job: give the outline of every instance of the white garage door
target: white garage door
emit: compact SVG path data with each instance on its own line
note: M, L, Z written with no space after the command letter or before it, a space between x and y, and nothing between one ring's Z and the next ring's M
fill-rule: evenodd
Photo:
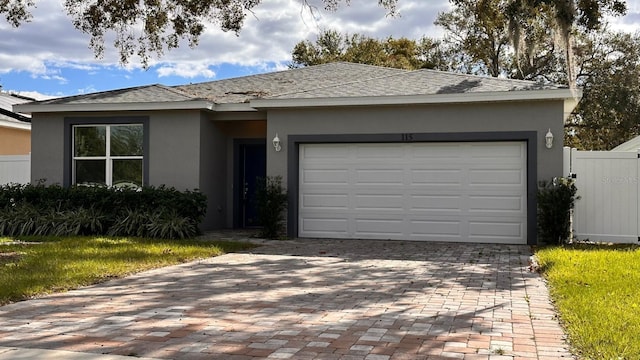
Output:
M527 213L526 188L526 144L522 142L461 142L457 143L387 143L365 144L308 144L300 146L298 236L303 237L334 238L480 242L526 244Z

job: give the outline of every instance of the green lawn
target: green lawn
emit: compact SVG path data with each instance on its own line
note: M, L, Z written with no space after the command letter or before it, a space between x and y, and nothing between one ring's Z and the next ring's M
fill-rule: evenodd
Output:
M215 256L230 252L251 248L251 244L228 242L210 242L191 240L162 240L131 238L86 237L50 238L30 238L28 242L13 244L14 239L0 238L0 305L26 299L53 292L63 291L154 268L181 263L197 259Z
M544 275L549 282L551 294L559 310L562 322L569 336L571 344L582 359L605 360L640 359L640 246L626 246L588 245L584 244L560 247L550 247L537 250L536 255Z

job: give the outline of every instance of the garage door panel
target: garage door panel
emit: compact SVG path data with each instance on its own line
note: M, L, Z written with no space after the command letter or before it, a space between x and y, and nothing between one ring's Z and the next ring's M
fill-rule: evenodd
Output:
M373 236L386 237L399 237L403 235L404 224L404 220L400 218L393 219L376 217L370 218L366 218L356 217L354 222L355 224L355 233L356 237L369 237Z
M349 172L345 169L346 170L310 169L306 169L302 174L303 181L307 184L349 184Z
M302 199L301 207L307 209L348 209L349 201L349 196L343 193L315 193L313 194L303 194Z
M521 196L499 196L485 195L479 196L469 196L469 211L486 212L496 212L498 211L506 213L510 213L510 215L523 216L526 210L524 205L525 199Z
M450 239L453 238L460 239L462 235L461 232L461 225L460 221L442 220L420 220L414 219L410 221L410 234L414 237L432 237L436 238L445 237Z
M334 144L317 144L312 147L307 147L301 148L301 156L304 156L305 159L319 159L323 160L330 159L344 159L349 157L350 148L332 146Z
M447 143L418 143L411 147L410 151L413 158L427 159L433 161L438 160L451 160L460 159L463 155L463 149L462 144L456 143L457 144Z
M404 169L369 169L365 170L359 169L355 171L355 184L389 184L402 185L403 183Z
M402 239L438 241L466 241L526 244L527 197L526 142L463 143L334 144L300 145L299 224L298 236L304 237ZM326 151L327 157L321 155Z
M525 178L523 178L522 169L511 169L507 170L497 169L471 169L468 174L468 181L470 185L490 185L497 186L512 185L523 186Z
M418 185L427 184L432 186L439 185L445 185L450 186L454 184L462 185L463 175L464 175L462 171L458 169L412 169L410 173L411 184Z
M486 158L491 160L499 158L504 159L519 159L523 157L525 150L521 145L522 144L517 142L507 143L503 143L498 147L495 146L496 143L486 142L487 143L480 142L475 143L468 143L471 149L470 154L470 158L475 159L479 159Z
M487 239L492 238L510 238L512 239L524 236L524 230L521 222L498 221L492 220L487 220L475 219L469 221L469 233L478 238L482 237Z
M405 149L397 144L389 143L391 144L362 144L354 149L352 153L355 158L361 159L367 161L379 162L387 159L396 159L400 160L405 158Z
M459 195L415 195L408 199L409 203L408 207L411 211L422 212L432 212L436 214L443 212L448 212L446 213L454 212L459 213L462 205L462 197Z
M342 238L347 237L349 224L348 218L332 218L312 217L312 216L302 220L301 223L301 230L309 237L331 237Z
M387 195L381 194L359 194L354 197L354 206L355 210L369 210L404 211L404 196L392 194Z

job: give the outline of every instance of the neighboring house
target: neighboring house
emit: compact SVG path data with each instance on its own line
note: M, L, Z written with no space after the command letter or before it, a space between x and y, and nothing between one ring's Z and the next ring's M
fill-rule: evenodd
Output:
M623 143L612 149L610 150L613 151L628 151L639 152L640 150L640 136L637 136Z
M0 155L28 155L31 150L31 130L30 115L13 111L13 105L28 103L34 101L34 99L0 91Z
M394 239L536 244L536 182L563 175L563 121L579 100L572 91L559 86L425 70L411 71L347 63L333 63L298 69L174 87L152 85L56 99L17 106L18 111L32 113L32 180L45 179L47 183L165 184L180 189L199 189L208 196L208 213L201 227L207 229L256 226L253 196L256 176L281 176L289 191L287 231L291 237ZM551 149L544 146L547 132L556 136Z

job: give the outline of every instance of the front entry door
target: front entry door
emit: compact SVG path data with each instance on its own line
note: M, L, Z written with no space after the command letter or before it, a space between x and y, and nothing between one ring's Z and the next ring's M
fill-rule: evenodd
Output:
M266 146L263 140L259 143L245 143L239 144L238 150L239 154L238 164L239 170L236 186L237 197L239 200L238 208L239 212L237 216L239 220L239 227L245 228L259 226L256 198L256 192L259 178L264 178L266 175Z

